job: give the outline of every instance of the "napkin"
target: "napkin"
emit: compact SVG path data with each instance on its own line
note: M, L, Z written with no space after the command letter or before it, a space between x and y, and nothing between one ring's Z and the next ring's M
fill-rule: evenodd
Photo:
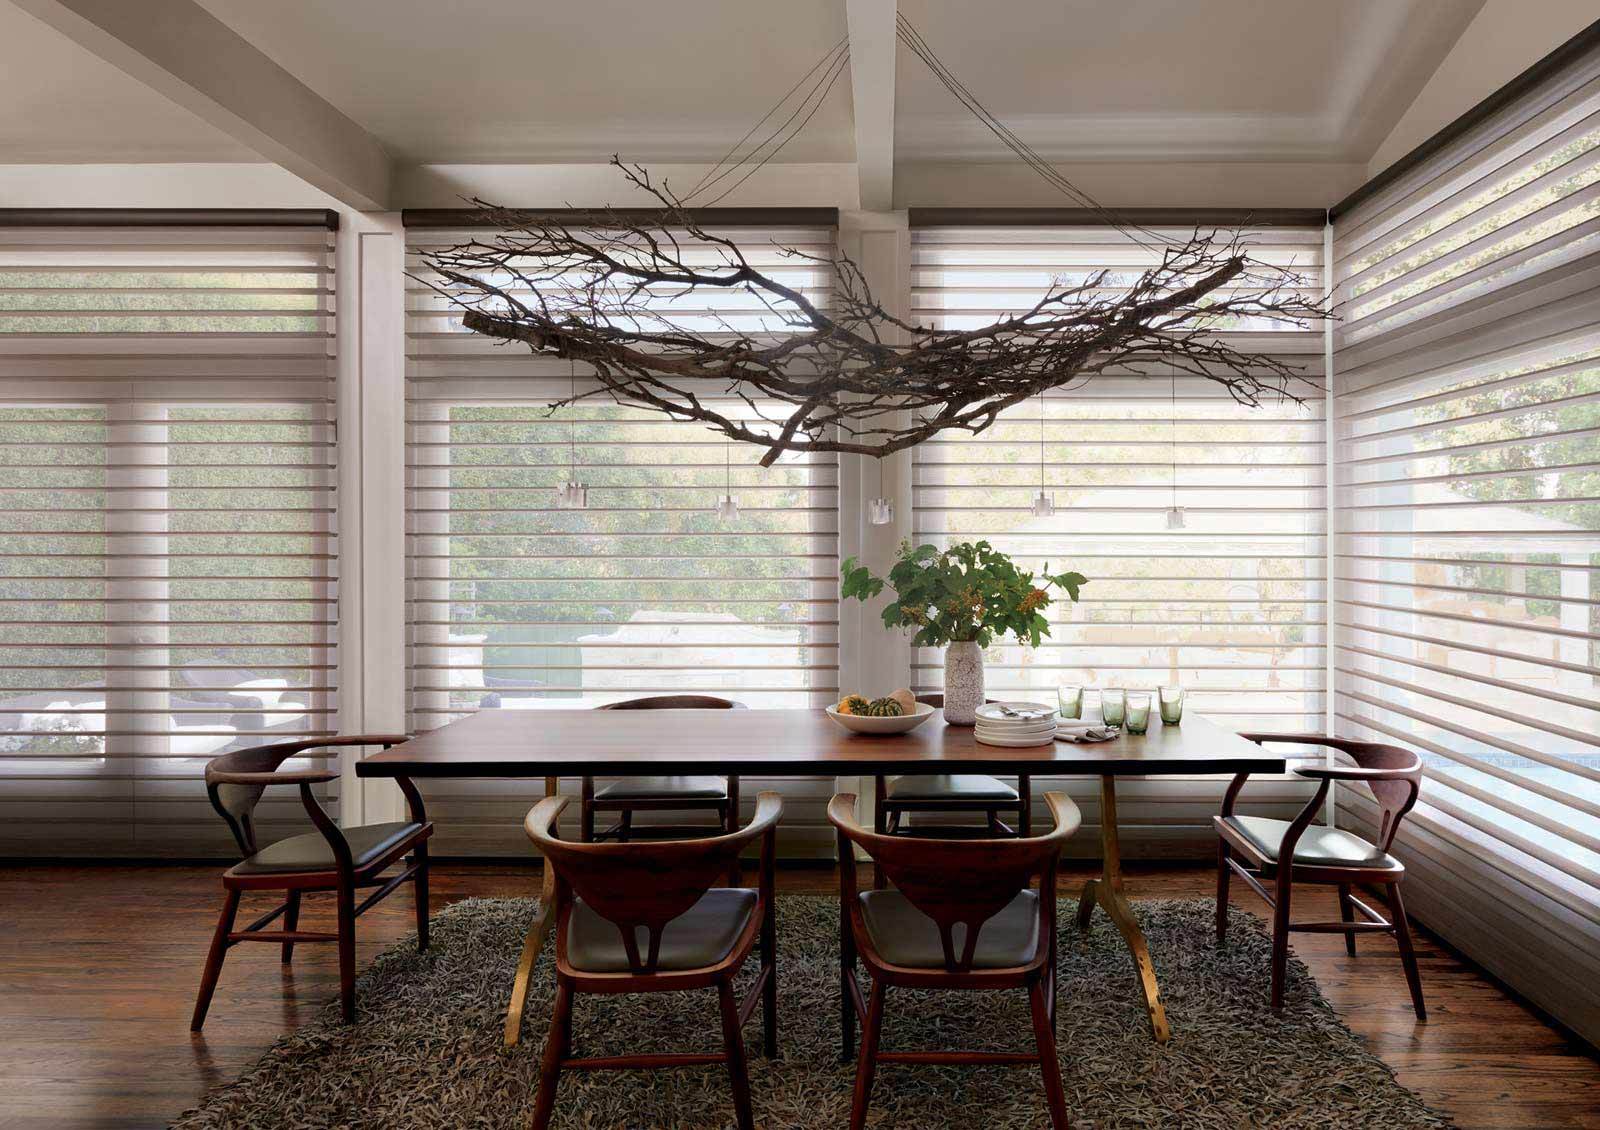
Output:
M1069 720L1057 720L1056 740L1085 744L1112 740L1118 736L1118 729L1107 725Z

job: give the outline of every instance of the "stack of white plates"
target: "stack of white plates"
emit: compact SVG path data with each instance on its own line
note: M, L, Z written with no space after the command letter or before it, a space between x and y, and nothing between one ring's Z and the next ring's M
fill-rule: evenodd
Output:
M997 746L1022 747L1045 745L1053 742L1056 731L1056 710L1048 705L1029 702L998 702L985 704L976 710L975 736L979 743Z

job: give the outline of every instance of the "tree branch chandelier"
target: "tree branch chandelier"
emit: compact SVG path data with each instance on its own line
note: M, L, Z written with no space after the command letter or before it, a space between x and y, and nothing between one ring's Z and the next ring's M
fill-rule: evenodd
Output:
M1254 407L1267 398L1301 401L1299 368L1276 356L1237 349L1222 333L1245 320L1301 330L1332 316L1319 291L1291 269L1256 261L1238 235L1197 230L1181 244L1131 226L1089 199L982 108L902 18L899 37L982 122L1052 185L1096 212L1150 252L1151 264L1132 280L1103 271L1070 282L1059 277L1031 307L976 329L940 330L905 321L882 308L857 264L841 252L826 257L778 247L778 258L831 280L831 301L823 302L792 281L795 271L754 265L734 240L702 226L693 211L711 190L725 195L774 156L814 114L849 59L842 42L690 192L680 197L641 166L611 159L626 181L655 200L656 208L568 213L519 212L475 199L496 234L427 254L432 286L460 309L466 329L589 367L593 385L550 406L598 396L707 426L730 440L763 446L763 467L787 452L841 452L881 458L948 430L982 433L1007 409L1057 387L1111 372L1149 375L1160 368L1221 384L1235 400ZM740 152L762 125L799 99L783 124Z

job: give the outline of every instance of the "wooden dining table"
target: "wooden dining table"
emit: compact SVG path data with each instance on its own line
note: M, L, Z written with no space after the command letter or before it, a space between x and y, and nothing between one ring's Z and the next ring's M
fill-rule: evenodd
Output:
M1121 732L1114 740L1088 745L1058 740L1046 746L1015 748L979 744L972 728L948 725L937 713L916 729L896 736L848 733L819 709L600 711L582 708L541 710L485 709L358 762L358 777L457 778L544 778L545 794L554 795L563 776L714 775L825 777L952 773L1098 777L1101 803L1101 873L1086 883L1078 908L1078 926L1086 929L1098 904L1118 928L1130 950L1155 1040L1165 1042L1171 1035L1146 941L1127 901L1122 877L1116 806L1116 780L1121 777L1285 772L1285 759L1202 717L1186 715L1179 726L1154 723L1146 735ZM551 925L555 874L545 867L541 902L524 942L505 1022L505 1042L516 1043L520 1032L531 973Z

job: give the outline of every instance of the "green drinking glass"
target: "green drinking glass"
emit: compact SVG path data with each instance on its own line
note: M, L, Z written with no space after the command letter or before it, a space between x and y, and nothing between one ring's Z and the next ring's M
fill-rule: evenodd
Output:
M1126 731L1131 734L1143 734L1147 732L1150 718L1152 696L1148 693L1131 693L1126 696Z
M1082 716L1083 690L1082 686L1071 686L1065 685L1058 688L1058 713L1061 718L1068 719L1078 719Z
M1102 704L1102 717L1105 724L1112 727L1120 727L1124 724L1126 699L1124 691L1120 689L1107 689L1102 692L1101 698Z
M1181 722L1184 700L1184 692L1182 688L1177 686L1166 686L1159 689L1159 709L1162 722L1167 725L1176 725Z

